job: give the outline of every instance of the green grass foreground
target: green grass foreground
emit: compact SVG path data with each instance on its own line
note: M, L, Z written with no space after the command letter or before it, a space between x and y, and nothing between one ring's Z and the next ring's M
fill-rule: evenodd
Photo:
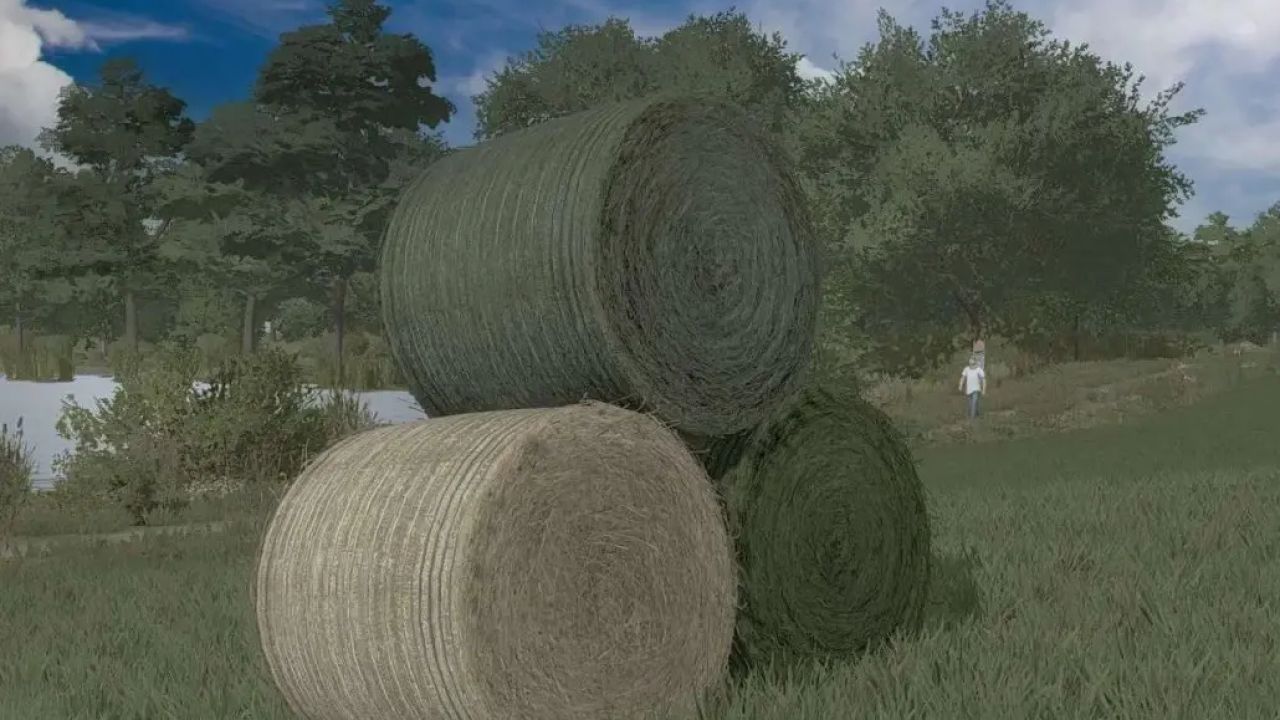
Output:
M753 676L735 687L709 715L726 720L826 720L830 718L1018 718L1276 718L1280 708L1280 454L1275 447L1280 418L1280 380L1258 380L1196 403L1132 423L1032 438L941 447L920 452L920 469L931 496L937 569L927 628L859 661L799 672L786 682ZM258 652L250 595L250 575L263 521L251 514L224 531L64 549L0 564L0 720L290 719Z

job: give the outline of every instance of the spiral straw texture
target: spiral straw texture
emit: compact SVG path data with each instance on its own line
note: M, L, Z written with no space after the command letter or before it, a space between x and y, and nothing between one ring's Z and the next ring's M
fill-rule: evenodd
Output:
M255 595L261 640L270 671L294 712L312 720L426 719L519 720L629 719L691 712L696 698L722 678L730 651L736 594L732 553L719 504L703 470L672 432L647 415L589 402L550 410L515 410L462 415L373 430L345 440L320 456L291 487L268 527L258 561Z
M737 544L742 608L737 619L734 660L738 668L853 655L888 637L898 628L918 626L924 609L930 569L930 528L923 490L908 448L888 418L853 392L807 389L757 431L712 443L704 462L719 482Z
M418 402L430 416L499 409L564 405L586 397L655 413L677 429L717 437L755 426L797 389L812 352L818 307L818 257L804 203L779 153L739 110L709 101L665 98L609 106L541 124L456 153L433 164L404 192L387 227L381 264L382 308L392 350Z

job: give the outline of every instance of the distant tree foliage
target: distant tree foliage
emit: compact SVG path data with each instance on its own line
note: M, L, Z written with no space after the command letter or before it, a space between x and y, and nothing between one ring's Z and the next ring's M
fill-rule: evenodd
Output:
M1000 0L969 14L943 10L927 31L914 31L882 12L876 39L839 67L832 82L803 80L782 35L764 33L741 11L692 16L658 37L639 37L624 17L541 32L529 50L509 58L476 97L476 138L484 140L609 102L664 92L700 94L735 103L757 118L790 153L827 252L819 368L842 372L920 375L981 336L1000 335L1027 351L1053 357L1083 357L1088 348L1120 346L1141 335L1267 342L1280 330L1280 203L1243 223L1214 212L1188 237L1169 226L1193 185L1165 156L1180 130L1200 119L1202 111L1175 112L1179 84L1145 102L1137 72L1050 34L1045 25ZM130 58L109 58L95 82L67 87L41 144L55 159L21 147L0 148L0 323L15 331L20 351L34 334L62 334L106 346L178 337L247 354L257 351L263 321L270 318L292 341L334 333L332 375L341 383L347 325L370 334L382 331L375 265L383 228L403 187L450 150L437 131L457 110L438 90L435 56L419 38L387 29L392 9L373 0L335 0L323 21L285 32L263 63L250 96L219 106L198 124L187 118L185 102L150 82Z
M820 87L811 112L797 132L800 163L809 177L816 219L831 245L834 266L828 302L854 318L850 325L872 346L869 361L885 369L920 373L977 337L992 333L1028 341L1040 336L1104 332L1125 323L1148 262L1169 252L1168 217L1191 190L1191 182L1163 157L1177 129L1197 121L1200 111L1172 115L1169 108L1181 86L1170 88L1145 105L1132 69L1109 64L1084 48L1051 38L1044 25L1000 2L971 15L943 11L927 39L881 13L879 39L842 67L834 84Z
M768 126L779 130L788 118L787 111L796 105L805 85L795 69L799 56L786 51L786 44L780 34L766 36L754 29L745 14L730 11L710 16L692 16L683 24L658 38L637 38L627 19L611 18L598 25L573 25L558 31L540 33L535 49L512 59L488 81L487 89L474 98L477 110L477 139L485 139L604 103L641 97L660 91L713 94L744 106Z
M108 271L100 274L124 300L126 344L134 350L138 345L137 294L154 288L160 271L157 249L163 228L147 228L143 222L151 217L153 202L149 192L156 178L164 174L190 139L195 125L185 114L185 103L165 89L146 82L143 72L131 58L115 58L103 63L97 87L70 85L64 91L59 103L57 124L45 132L42 141L47 149L62 154L85 167L86 183L95 184L99 212L113 205L123 214L113 223L96 223L103 249L111 255L100 254L95 265Z
M250 171L277 199L296 204L296 227L305 229L302 274L325 290L333 315L337 377L343 379L343 347L349 283L355 273L372 269L383 226L403 184L444 152L440 139L422 134L421 128L435 128L453 115L455 107L431 89L437 75L431 50L413 35L388 33L385 26L392 10L371 0L339 0L328 7L328 22L285 33L259 72L253 98L274 120L296 129L277 144L280 151ZM269 168L284 168L293 183L275 185ZM257 156L241 161L254 166Z

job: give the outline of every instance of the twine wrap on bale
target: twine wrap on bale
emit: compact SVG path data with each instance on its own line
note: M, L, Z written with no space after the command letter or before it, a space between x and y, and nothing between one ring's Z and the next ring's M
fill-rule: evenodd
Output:
M380 265L383 313L392 351L414 395L429 416L510 408L555 406L590 398L653 412L678 429L712 437L754 427L797 389L812 354L818 305L818 253L800 193L779 152L738 109L704 100L662 98L614 105L547 122L456 153L433 164L402 195L387 228Z
M682 718L701 692L717 684L727 667L734 623L735 589L732 552L719 504L703 470L674 434L649 416L590 402L551 410L518 410L461 415L378 429L352 437L319 456L288 491L264 536L254 595L262 645L273 677L295 713L312 720L389 720L439 718L476 720L642 718L669 711Z
M806 389L759 430L705 444L704 462L719 485L728 511L731 533L737 536L741 604L735 636L734 664L738 669L850 656L888 638L896 629L918 627L925 605L930 573L930 529L924 494L909 449L888 418L851 391Z

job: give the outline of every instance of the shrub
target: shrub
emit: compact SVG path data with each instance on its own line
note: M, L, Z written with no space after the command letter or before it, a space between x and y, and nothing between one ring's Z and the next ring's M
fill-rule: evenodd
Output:
M0 424L0 535L7 534L12 528L18 512L29 497L31 492L34 463L31 450L23 441L22 419L18 418L15 432L10 433L7 424Z
M201 371L207 374L211 374L230 361L240 350L239 339L233 339L228 336L213 334L202 334L195 338L193 342L201 357Z
M153 355L159 350L158 346L148 342L140 340L137 349L130 348L126 341L121 338L110 343L107 348L107 360L110 372L116 377L137 372L144 362L144 359ZM167 343L165 347L170 348L174 347L174 343Z
M58 424L59 433L75 443L75 451L57 463L69 492L94 494L123 504L141 525L154 513L174 513L186 505L195 491L293 479L307 460L343 435L371 424L371 415L350 396L326 401L302 384L301 371L293 357L276 349L227 360L205 387L197 387L201 354L194 348L169 345L151 356L131 357L120 363L117 379L121 384L112 397L98 401L95 410L68 403Z

